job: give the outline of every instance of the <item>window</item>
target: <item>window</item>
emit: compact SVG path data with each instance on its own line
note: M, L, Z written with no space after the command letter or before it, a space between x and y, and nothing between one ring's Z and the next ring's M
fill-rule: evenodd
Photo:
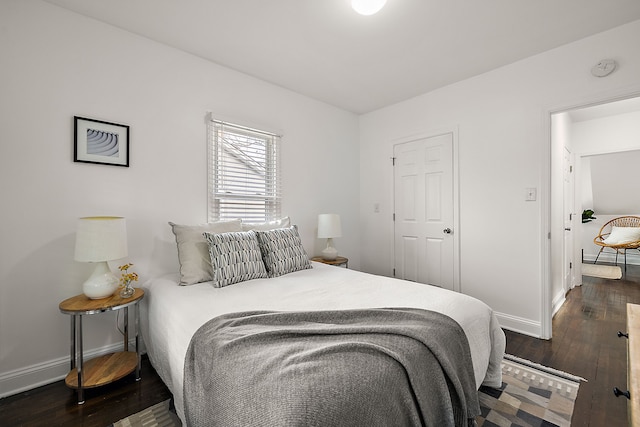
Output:
M271 133L211 119L208 126L209 140L209 221L226 220L240 218L249 222L263 222L279 218L281 211L279 165L279 136Z

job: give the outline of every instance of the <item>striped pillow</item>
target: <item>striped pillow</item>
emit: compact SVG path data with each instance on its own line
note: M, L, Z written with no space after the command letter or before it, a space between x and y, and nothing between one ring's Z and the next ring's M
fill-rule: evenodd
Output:
M209 252L213 269L212 280L214 287L218 288L248 280L268 277L262 258L255 231L233 232L215 234L204 233L205 238L209 244Z
M291 226L293 227L276 229L268 231L257 231L257 237L263 260L269 277L275 277L300 270L313 268L312 267L307 254L302 245L301 239L298 233L297 226Z

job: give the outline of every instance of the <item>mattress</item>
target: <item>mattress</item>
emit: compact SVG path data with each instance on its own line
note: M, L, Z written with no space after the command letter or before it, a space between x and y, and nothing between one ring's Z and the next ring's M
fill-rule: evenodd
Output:
M216 289L209 281L188 286L179 286L179 273L171 274L152 279L143 284L146 296L141 303L141 332L149 358L155 369L173 394L177 413L184 423L183 386L183 373L185 357L192 336L207 321L222 314L257 310L290 311L307 311L394 307L412 307L440 312L452 318L463 328L469 342L477 388L483 385L497 387L501 386L501 362L505 347L505 337L491 308L478 299L436 287L403 280L369 274L313 262L313 268L290 273L276 278L255 279Z

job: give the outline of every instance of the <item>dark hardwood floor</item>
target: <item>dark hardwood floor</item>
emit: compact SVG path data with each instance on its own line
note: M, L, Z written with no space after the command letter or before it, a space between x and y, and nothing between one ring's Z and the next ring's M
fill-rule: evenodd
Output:
M572 422L572 426L607 426L614 427L627 425L626 411L627 401L624 397L616 398L612 391L614 385L626 390L626 339L617 337L617 331L626 331L626 303L640 303L640 266L630 266L623 280L608 280L584 277L584 286L574 288L567 296L567 301L555 317L553 323L553 340L546 341L507 331L507 352L511 354L583 377L588 381L581 384L575 406ZM0 400L0 426L68 426L105 427L125 417L169 398L170 394L147 359L143 357L142 381L136 382L131 375L113 384L87 391L85 405L77 405L75 392L67 388L61 381L12 396Z
M116 382L102 387L85 390L85 404L78 405L75 391L68 388L63 380L6 398L0 399L0 427L18 426L33 427L43 426L105 427L117 421L171 397L169 391L151 365L147 357L143 356L142 361L141 380L136 382L134 373Z
M614 385L626 391L627 360L626 355L626 338L618 338L617 331L626 331L626 303L640 303L640 266L628 266L626 275L620 280L609 280L587 277L583 277L583 286L575 288L568 293L566 302L553 319L553 340L541 340L506 331L508 353L583 377L588 381L581 383L575 405L571 426L627 426L627 399L623 397L616 398L612 392Z

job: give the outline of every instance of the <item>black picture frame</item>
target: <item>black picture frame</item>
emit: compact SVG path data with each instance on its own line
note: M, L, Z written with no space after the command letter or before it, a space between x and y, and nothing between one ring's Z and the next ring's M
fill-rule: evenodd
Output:
M110 165L114 166L129 167L130 163L129 147L130 141L130 127L127 125L92 119L82 117L74 116L74 162Z

